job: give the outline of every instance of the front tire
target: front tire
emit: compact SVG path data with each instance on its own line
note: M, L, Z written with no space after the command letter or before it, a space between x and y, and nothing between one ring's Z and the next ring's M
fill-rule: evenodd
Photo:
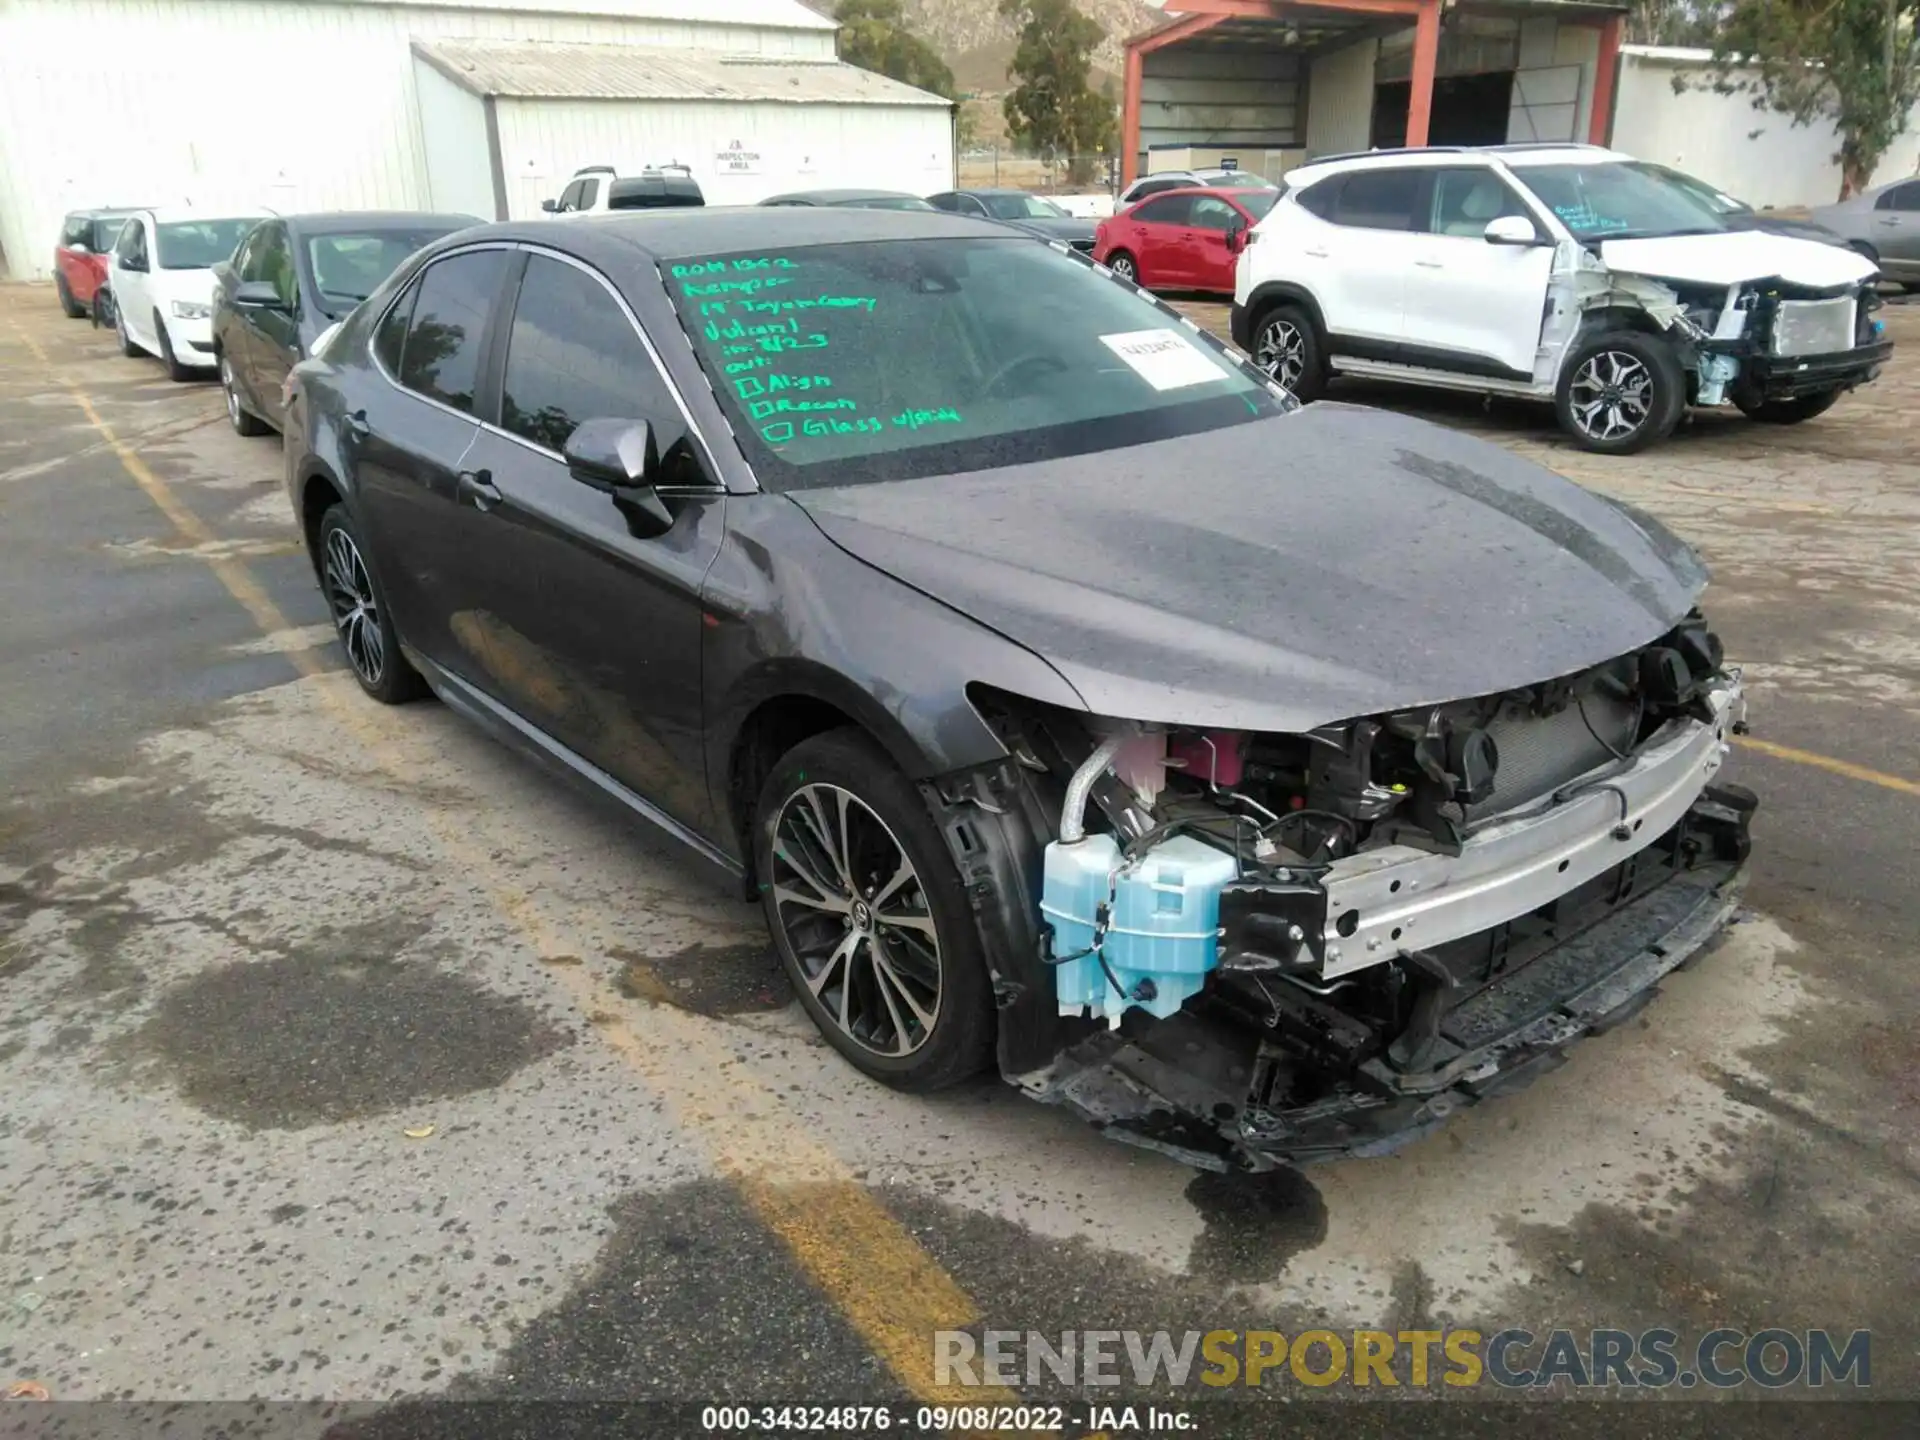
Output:
M1116 277L1137 285L1140 283L1138 265L1133 255L1125 250L1119 250L1112 253L1106 262L1108 268Z
M1254 328L1252 357L1256 365L1305 404L1324 395L1328 377L1320 339L1310 315L1296 305L1281 305L1265 312Z
M124 314L116 304L113 313L113 321L122 355L128 358L140 358L145 352L134 340L126 325Z
M364 558L364 550L345 504L335 504L323 514L318 533L320 577L334 625L356 680L368 695L385 704L403 704L427 694L425 683L404 657L386 600Z
M67 317L77 319L86 317L88 313L87 307L76 300L64 275L56 273L56 290L62 310Z
M257 437L266 434L269 427L245 408L240 398L230 360L223 351L220 357L219 370L229 421L236 433L243 437Z
M1612 455L1633 454L1672 433L1685 407L1685 375L1671 346L1658 336L1634 330L1614 330L1596 334L1578 345L1563 366L1554 396L1560 426L1585 450Z
M978 932L951 857L917 789L880 748L858 730L842 729L809 738L780 758L762 790L755 816L755 864L769 930L800 1001L831 1046L863 1073L903 1091L930 1091L953 1085L982 1069L993 1044L993 1009Z
M1769 401L1734 397L1734 404L1749 418L1758 422L1783 425L1797 424L1823 414L1837 403L1843 391L1831 390L1786 399Z

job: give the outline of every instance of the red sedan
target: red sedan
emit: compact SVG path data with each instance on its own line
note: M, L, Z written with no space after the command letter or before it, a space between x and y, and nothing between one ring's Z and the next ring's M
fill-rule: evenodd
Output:
M90 314L96 295L106 282L108 256L130 211L123 209L74 211L65 217L55 252L55 283L62 309L71 317L80 318Z
M1281 192L1273 189L1231 188L1187 188L1156 193L1097 226L1094 258L1125 278L1155 289L1233 292L1235 282L1235 263L1247 231L1269 211Z

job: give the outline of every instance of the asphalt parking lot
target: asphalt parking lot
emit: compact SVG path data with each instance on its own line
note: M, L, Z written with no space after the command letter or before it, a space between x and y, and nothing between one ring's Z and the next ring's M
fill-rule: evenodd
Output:
M988 1081L929 1100L893 1095L838 1062L790 1000L757 914L693 858L573 797L433 703L388 710L363 700L342 668L281 488L278 443L233 435L213 385L181 386L59 310L49 287L0 286L0 1377L61 1398L387 1400L409 1396L843 1400L929 1397L935 1329L1584 1327L1872 1330L1873 1395L1920 1397L1920 894L1920 310L1888 311L1900 354L1880 384L1793 430L1701 416L1651 454L1615 461L1567 449L1539 411L1347 389L1469 428L1652 511L1701 548L1716 574L1707 604L1750 681L1752 733L1732 777L1761 792L1748 916L1643 1014L1522 1094L1478 1108L1397 1156L1251 1180L1203 1174L1112 1144ZM1303 1392L1276 1381L1214 1430Z

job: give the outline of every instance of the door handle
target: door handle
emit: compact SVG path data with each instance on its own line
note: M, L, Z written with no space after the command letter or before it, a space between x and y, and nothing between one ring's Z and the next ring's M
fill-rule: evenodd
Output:
M1442 262L1435 260L1414 260L1415 266L1419 268L1436 269L1441 269L1445 267Z
M1877 221L1878 225L1890 227L1896 226L1900 223L1898 217L1889 216L1880 218Z
M1306 256L1313 258L1327 258L1329 252L1324 249L1313 248L1303 249L1301 253Z
M472 503L479 511L486 512L504 499L502 493L491 481L490 470L458 472L456 486L459 499Z
M343 426L355 439L365 439L371 432L371 427L366 417L365 409L349 413L344 417Z

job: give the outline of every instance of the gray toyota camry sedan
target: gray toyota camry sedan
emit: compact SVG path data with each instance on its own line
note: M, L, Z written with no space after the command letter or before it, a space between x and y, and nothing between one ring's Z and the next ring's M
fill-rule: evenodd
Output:
M1071 1107L1112 1135L1205 1166L1250 1168L1384 1149L1551 1066L1571 1042L1630 1016L1727 921L1738 889L1754 796L1717 778L1744 712L1738 675L1698 607L1706 577L1691 551L1656 521L1490 445L1416 420L1334 402L1304 406L1174 311L1060 246L954 214L753 207L470 228L411 257L293 374L285 480L349 662L368 696L391 704L431 693L563 776L620 802L734 874L761 908L800 1003L851 1066L903 1089L946 1086L989 1065L1034 1098Z

